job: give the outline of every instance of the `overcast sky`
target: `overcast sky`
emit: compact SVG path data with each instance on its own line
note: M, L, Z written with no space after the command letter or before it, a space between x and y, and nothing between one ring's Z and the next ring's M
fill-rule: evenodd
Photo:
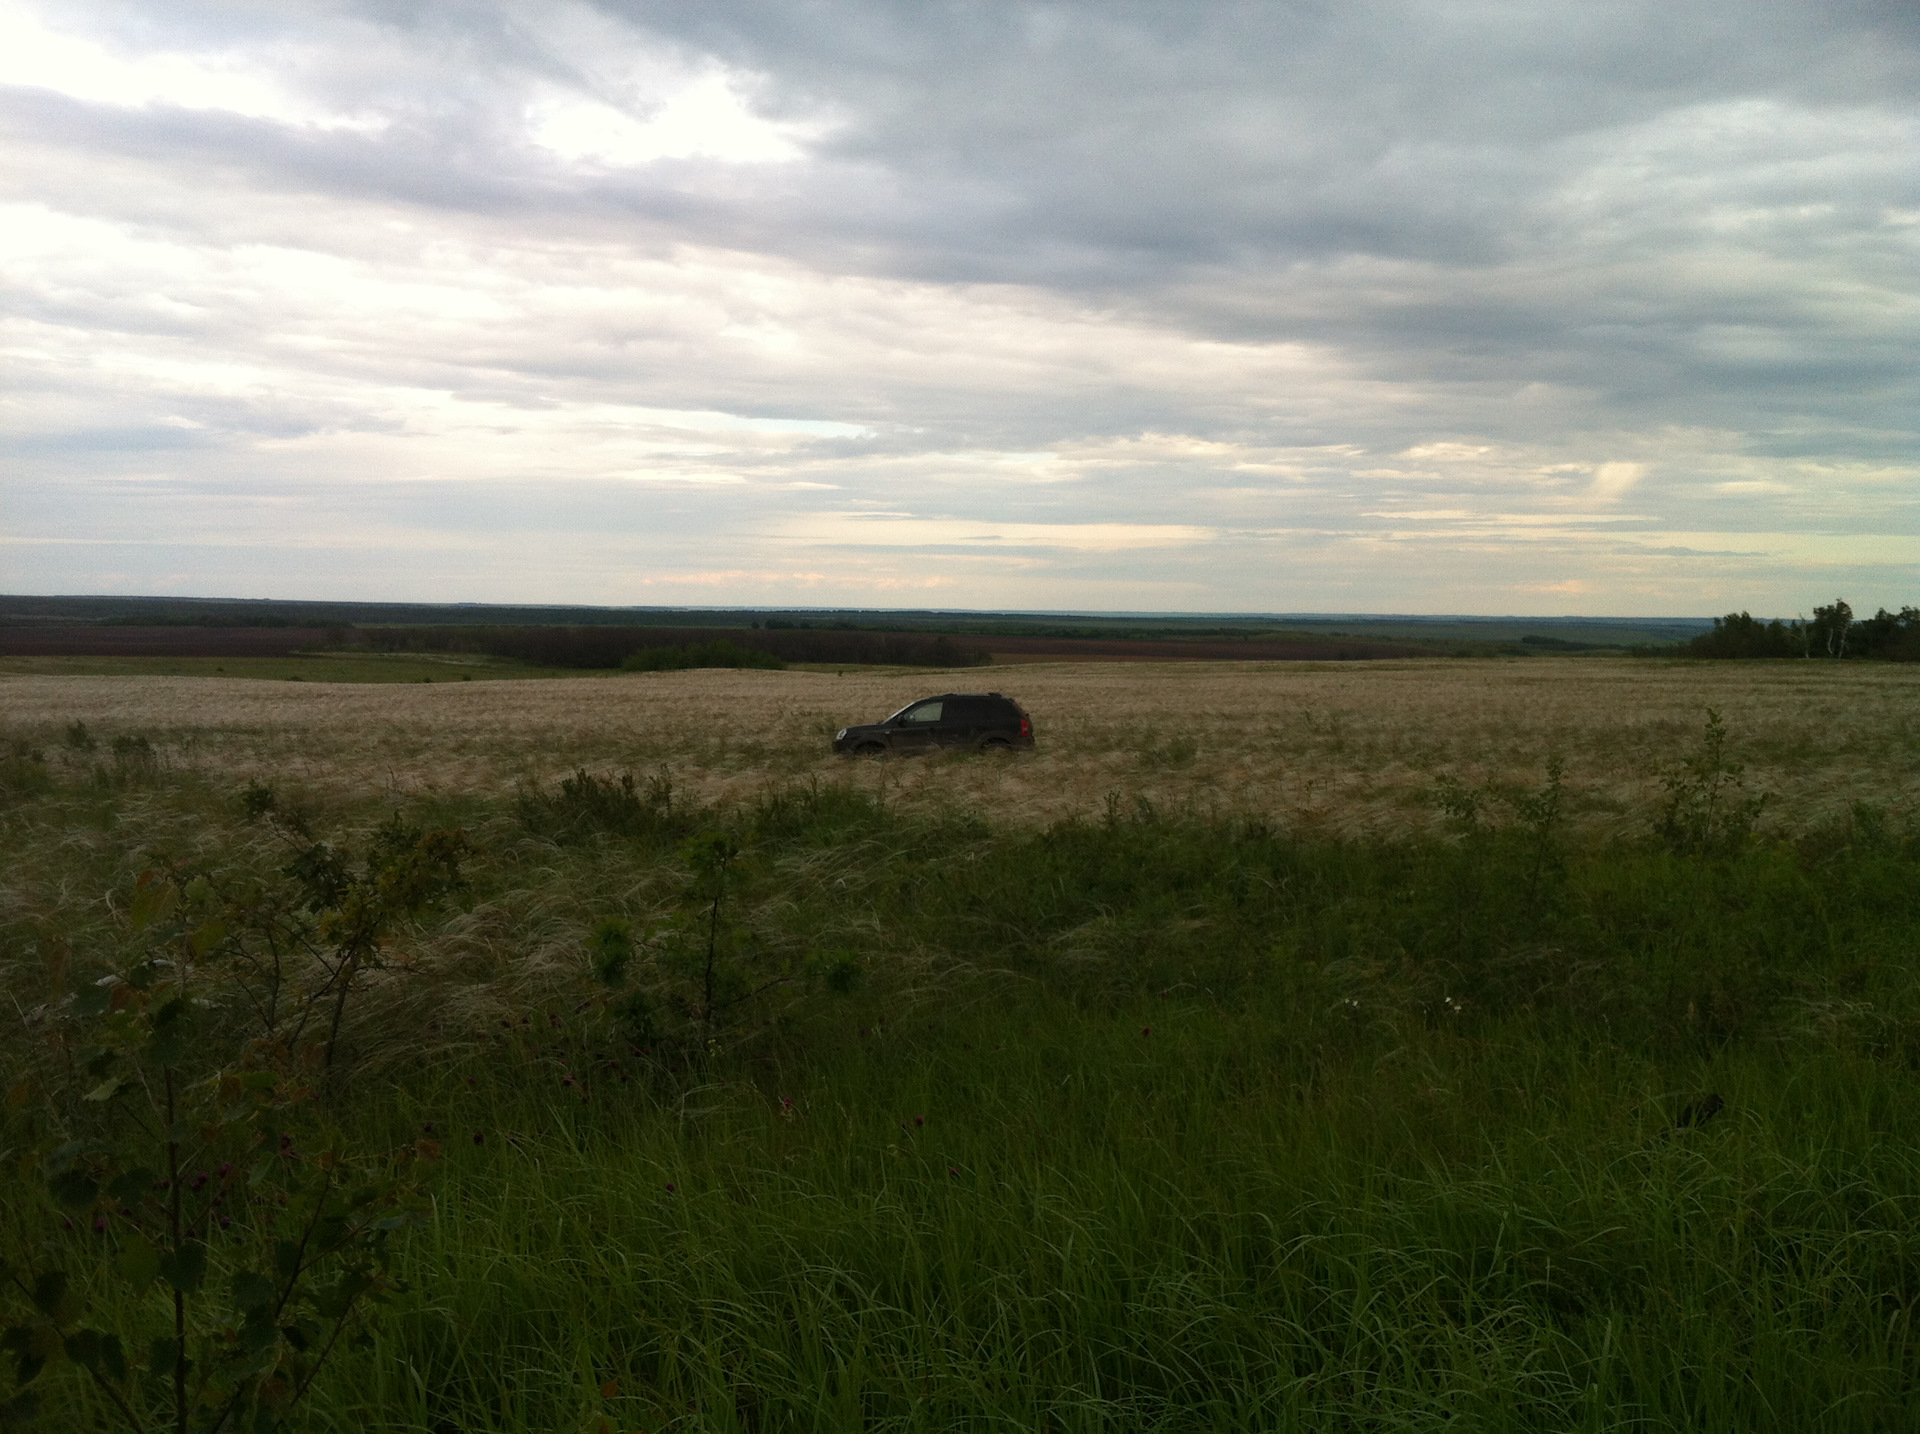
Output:
M7 449L0 489L0 590L471 601L1245 611L1791 614L1842 593L1859 609L1920 599L1920 5L1749 0L966 4L911 0L607 0L603 3L0 0L0 228Z

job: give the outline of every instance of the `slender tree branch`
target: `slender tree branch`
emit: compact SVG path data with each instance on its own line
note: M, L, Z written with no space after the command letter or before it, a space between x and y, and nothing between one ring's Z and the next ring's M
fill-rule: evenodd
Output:
M289 1408L302 1398L325 1363L334 1345L344 1329L358 1299L357 1294L349 1298L326 1343L312 1363L305 1377L298 1386L289 1402Z
M305 1267L304 1258L309 1243L324 1210L326 1196L330 1192L333 1176L329 1170L325 1175L321 1189L315 1201L312 1214L302 1234L296 1250L293 1268L288 1275L288 1283L274 1307L274 1319L276 1324L298 1285L300 1275Z
M144 1426L128 1400L96 1369L90 1365L83 1366L98 1388L108 1396L135 1434L142 1434Z
M165 1068L169 1179L168 1222L172 1251L177 1259L182 1251L180 1210L179 1163L179 1144L175 1137L176 1114L175 1073L172 1065ZM187 1396L186 1313L185 1293L176 1283L172 1292L175 1338L173 1381L175 1406L175 1425L177 1434L187 1434L190 1411Z

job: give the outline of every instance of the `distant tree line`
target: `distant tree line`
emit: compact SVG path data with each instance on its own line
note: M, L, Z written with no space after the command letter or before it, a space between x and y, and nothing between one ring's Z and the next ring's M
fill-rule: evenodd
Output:
M741 647L730 640L722 639L714 642L688 644L684 646L659 646L645 648L628 656L620 666L627 671L673 671L697 669L751 669L780 670L788 664L770 652Z
M1815 607L1812 620L1762 621L1743 611L1714 619L1713 630L1694 639L1681 649L1685 655L1708 658L1873 658L1898 661L1920 661L1920 608L1904 605L1897 614L1881 607L1871 618L1856 621L1849 603L1837 598L1833 604Z
M87 620L96 627L183 627L217 629L232 628L257 629L286 629L304 625L285 615L255 610L230 611L158 612L136 611L117 613Z
M619 669L647 650L663 650L661 658L633 663L635 668L678 665L666 650L717 650L712 645L722 643L783 662L866 664L961 668L990 662L986 649L938 634L842 630L664 628L660 627L435 625L355 628L346 644L386 652L455 652L503 657L539 666L586 669Z

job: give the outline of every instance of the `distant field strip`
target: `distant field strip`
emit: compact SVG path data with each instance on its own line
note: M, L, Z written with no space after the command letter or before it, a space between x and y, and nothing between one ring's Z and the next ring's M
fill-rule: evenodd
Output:
M1472 784L1537 785L1549 755L1565 758L1575 821L1597 831L1637 826L1660 797L1659 774L1696 741L1709 706L1724 715L1751 789L1770 793L1769 821L1797 827L1843 812L1857 800L1909 811L1920 802L1920 670L1885 665L1724 663L1539 658L1313 664L1066 664L954 673L692 672L498 683L375 685L245 681L213 678L20 676L0 679L0 734L73 762L61 736L77 720L103 740L127 733L149 737L166 763L239 782L255 776L349 797L495 791L582 767L668 773L681 791L711 801L754 794L774 780L845 777L914 807L971 806L1003 820L1037 823L1145 798L1161 810L1245 811L1352 835L1438 820L1421 796L1442 773ZM853 764L826 754L837 726L881 717L916 697L950 688L1006 690L1034 715L1040 750L1010 760L954 755Z

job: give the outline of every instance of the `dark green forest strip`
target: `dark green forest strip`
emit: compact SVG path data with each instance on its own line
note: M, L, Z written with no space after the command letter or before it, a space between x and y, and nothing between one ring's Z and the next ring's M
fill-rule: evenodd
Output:
M1896 613L1880 607L1871 618L1856 619L1849 604L1838 598L1834 604L1816 607L1812 621L1763 621L1742 610L1713 620L1712 630L1688 641L1680 651L1686 656L1723 659L1822 659L1871 658L1896 661L1920 661L1920 609L1907 604Z
M983 647L938 634L844 630L778 630L612 626L451 626L370 628L355 631L342 642L383 652L477 653L542 666L577 668L618 668L638 658L638 670L670 670L672 658L651 659L667 666L650 667L648 654L726 647L783 662L870 664L953 668L981 665L990 660ZM700 662L701 666L740 664Z
M687 609L273 601L145 597L0 596L0 652L10 629L61 627L69 644L114 642L116 651L169 641L161 634L133 632L143 626L257 630L253 641L270 640L265 630L427 627L560 628L675 628L738 633L751 630L949 636L991 647L993 639L1164 643L1317 642L1381 644L1412 643L1427 653L1520 656L1530 650L1660 650L1707 630L1706 619L1671 618L1489 617L1345 614L1041 613L891 609ZM118 629L87 639L76 630L87 627ZM33 640L43 644L61 635L43 634ZM817 660L782 652L791 661Z

